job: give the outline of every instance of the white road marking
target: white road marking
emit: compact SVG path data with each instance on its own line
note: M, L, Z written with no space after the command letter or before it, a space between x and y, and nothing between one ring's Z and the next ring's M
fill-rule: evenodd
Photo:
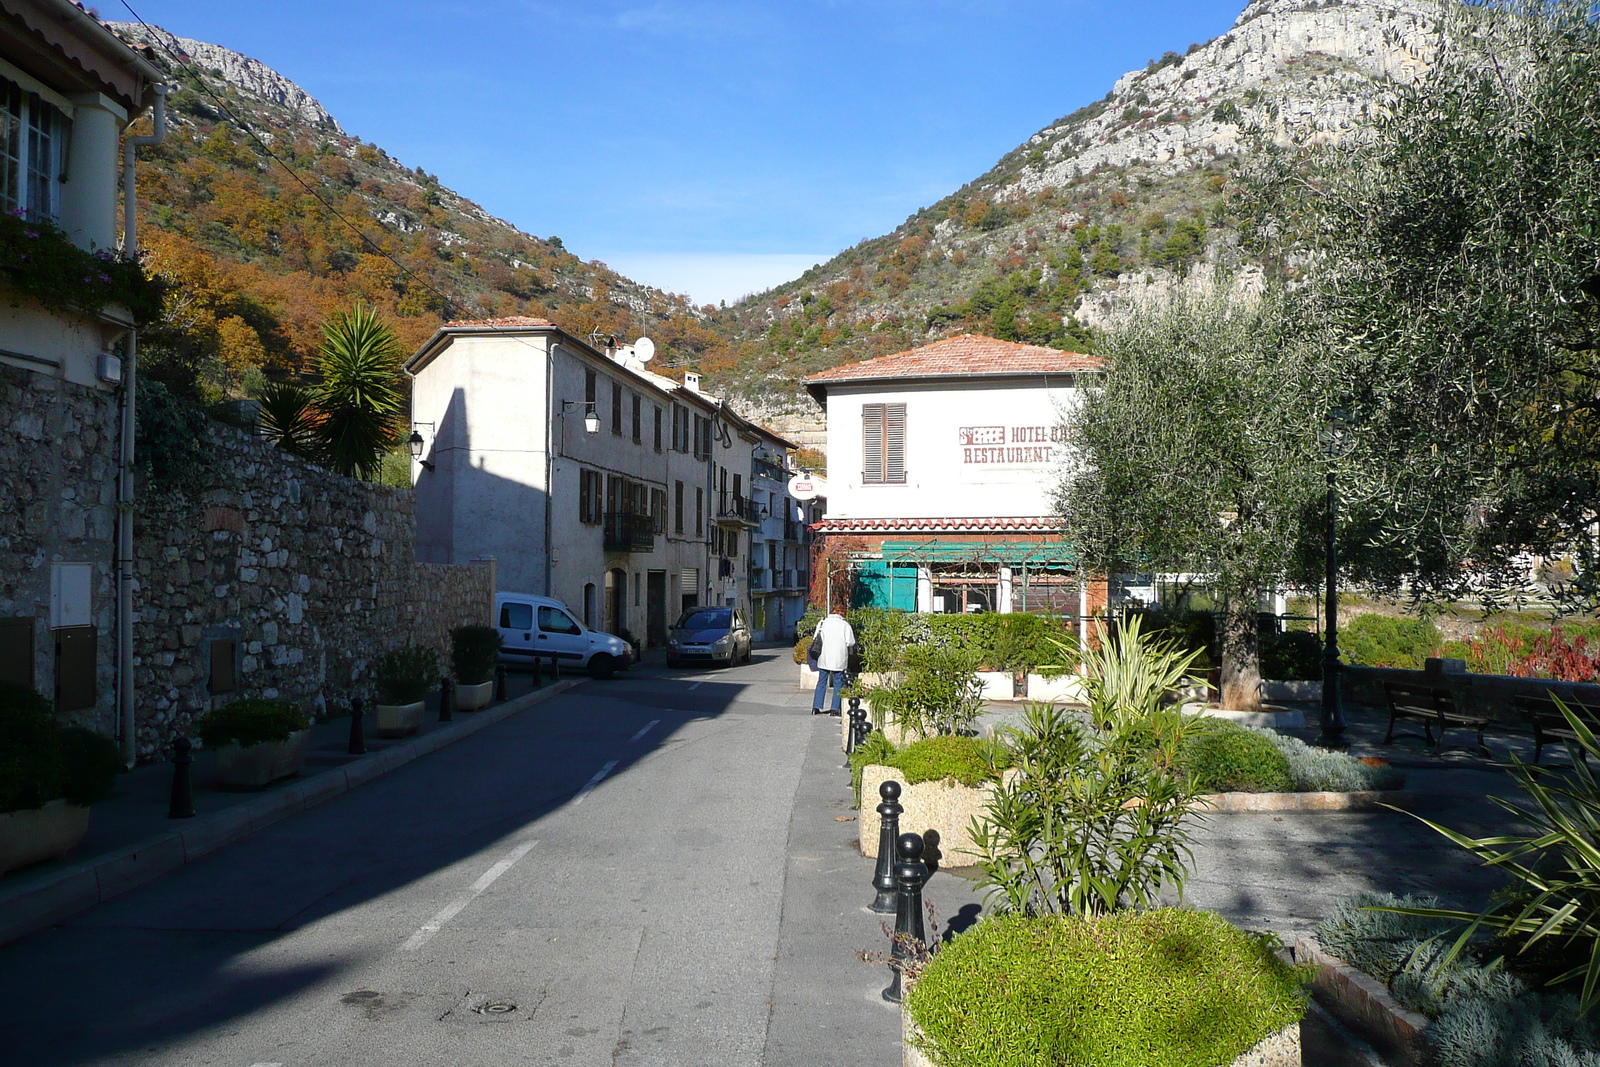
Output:
M268 1063L258 1063L250 1065L250 1067L283 1067L283 1063L273 1062Z
M703 681L697 681L688 687L690 692L700 687L703 683Z
M661 721L658 719L648 723L629 739L630 744L638 742L653 728Z
M402 951L413 951L424 944L525 855L535 847L538 841L528 841L516 847L481 876L464 892L439 912L412 935L402 946Z
M575 796L572 802L574 805L581 804L584 798L617 766L619 761L613 760L604 765Z

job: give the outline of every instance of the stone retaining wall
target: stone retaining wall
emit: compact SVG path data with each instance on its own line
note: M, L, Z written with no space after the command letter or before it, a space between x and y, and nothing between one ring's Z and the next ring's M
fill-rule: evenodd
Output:
M1431 686L1450 691L1462 711L1512 725L1521 722L1512 699L1518 695L1544 696L1552 691L1565 702L1600 711L1600 685L1508 676L1469 673L1462 669L1444 669L1463 666L1460 660L1428 660L1428 670L1413 670L1348 666L1342 669L1342 697L1346 701L1387 709L1384 681Z
M135 677L138 753L142 760L162 757L172 740L212 706L245 697L279 697L300 701L317 717L343 713L351 695L372 696L373 659L383 651L409 643L434 647L445 661L450 628L490 621L495 581L493 560L470 566L416 563L414 501L410 492L348 479L295 459L255 437L221 424L212 425L214 465L194 488L140 485L136 515L136 576ZM213 643L234 641L235 688L227 693L210 693Z

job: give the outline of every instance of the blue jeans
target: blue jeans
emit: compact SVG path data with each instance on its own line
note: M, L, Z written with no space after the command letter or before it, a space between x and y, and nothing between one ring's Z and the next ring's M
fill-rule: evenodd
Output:
M818 679L813 702L813 709L823 709L829 685L833 686L831 712L840 712L842 705L842 689L846 683L846 672L842 670L831 671L818 669Z

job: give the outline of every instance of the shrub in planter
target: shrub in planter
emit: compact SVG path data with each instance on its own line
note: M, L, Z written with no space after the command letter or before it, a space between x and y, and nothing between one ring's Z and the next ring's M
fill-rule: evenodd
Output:
M1179 752L1179 762L1191 776L1197 789L1204 793L1243 792L1287 792L1296 788L1288 759L1280 748L1266 735L1225 720L1199 718L1187 733Z
M55 799L65 799L72 805L88 806L106 798L124 767L115 743L81 727L57 725L50 702L33 690L15 686L0 686L0 813L35 809Z
M247 699L230 703L205 715L199 722L199 734L206 748L220 748L231 743L245 748L264 743L286 741L295 732L309 728L309 718L297 706L287 700Z
M424 699L439 677L438 659L434 650L415 646L405 646L382 654L376 663L376 682L379 703L397 706L411 704Z
M921 1043L940 1067L1033 1067L1038 1064L1093 1064L1097 1067L1215 1067L1229 1063L1267 1037L1297 1023L1306 1009L1301 974L1275 956L1270 938L1241 931L1213 913L1170 908L1085 917L1012 915L985 920L941 949L923 969L906 997L906 1009L922 1032Z
M452 673L457 681L466 685L481 684L493 680L503 639L496 628L483 625L463 626L451 631L451 655Z
M905 674L900 682L868 691L875 725L881 729L887 716L892 718L911 734L931 735L936 732L964 732L983 709L982 684L977 677L978 657L970 652L931 645L914 645L905 649L900 660Z
M32 690L14 686L0 687L0 813L36 808L62 795L58 726L54 722L50 702Z
M1260 673L1262 678L1279 681L1320 681L1322 677L1322 641L1311 631L1288 631L1263 635L1260 646Z

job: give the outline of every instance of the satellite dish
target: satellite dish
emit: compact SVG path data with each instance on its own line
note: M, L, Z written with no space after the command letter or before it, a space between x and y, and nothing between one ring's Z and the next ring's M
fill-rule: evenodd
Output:
M633 343L633 356L641 363L648 363L654 356L656 349L655 343L649 337L640 337Z

